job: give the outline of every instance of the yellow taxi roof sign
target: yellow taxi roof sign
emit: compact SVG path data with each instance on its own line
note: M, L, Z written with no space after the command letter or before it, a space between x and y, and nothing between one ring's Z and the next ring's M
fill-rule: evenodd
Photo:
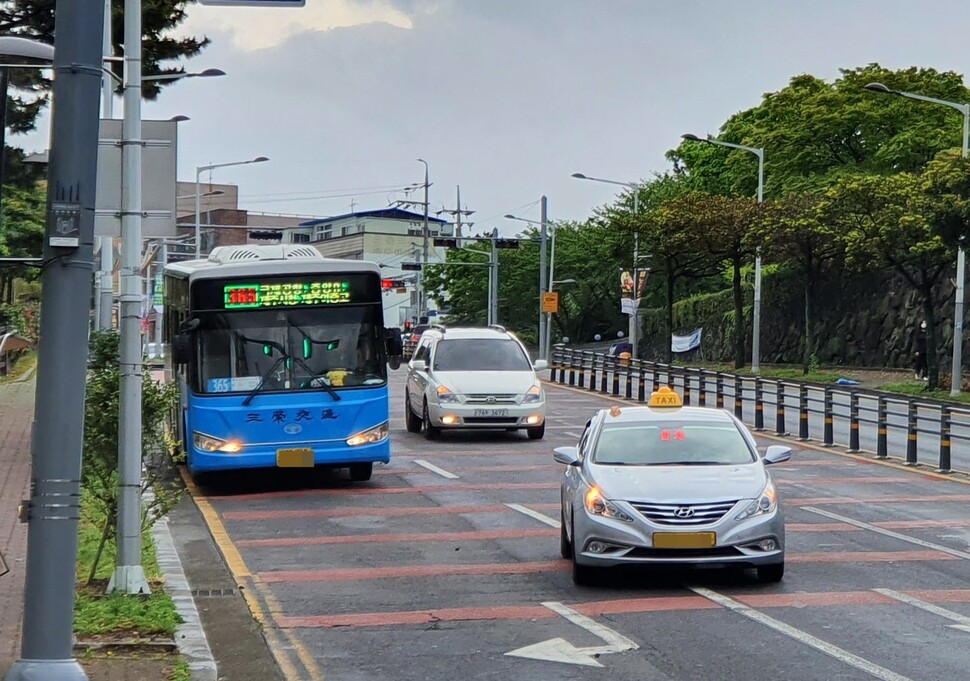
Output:
M615 405L613 405L610 409L609 413L613 418L617 417L621 415L621 410L619 406Z
M678 408L683 406L682 400L678 394L668 386L662 386L656 391L651 393L648 403L648 407L673 408Z

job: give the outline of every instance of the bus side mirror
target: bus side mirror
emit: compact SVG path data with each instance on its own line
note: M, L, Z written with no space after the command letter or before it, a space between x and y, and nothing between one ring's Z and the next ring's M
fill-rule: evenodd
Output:
M174 335L172 346L172 358L174 363L178 365L183 365L189 363L192 357L192 345L193 337L191 333L186 332L182 332Z
M399 358L403 356L403 344L401 336L401 330L398 328L385 328L386 338L386 353L389 358Z

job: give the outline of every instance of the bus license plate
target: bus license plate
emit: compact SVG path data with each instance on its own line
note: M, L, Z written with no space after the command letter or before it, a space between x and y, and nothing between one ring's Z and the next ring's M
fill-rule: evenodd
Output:
M503 417L508 415L508 409L474 409L474 417Z
M713 548L716 544L716 533L712 532L696 532L668 533L658 532L653 534L653 544L654 548L663 549L702 549Z
M310 468L314 466L314 453L312 448L292 448L290 449L281 449L277 450L277 467Z

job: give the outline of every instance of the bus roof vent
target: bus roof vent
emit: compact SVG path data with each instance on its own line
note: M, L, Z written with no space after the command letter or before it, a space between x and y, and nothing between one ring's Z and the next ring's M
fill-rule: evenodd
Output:
M311 246L297 245L240 245L238 246L225 246L214 248L208 257L209 262L223 264L246 261L267 260L322 260L323 258L319 251Z

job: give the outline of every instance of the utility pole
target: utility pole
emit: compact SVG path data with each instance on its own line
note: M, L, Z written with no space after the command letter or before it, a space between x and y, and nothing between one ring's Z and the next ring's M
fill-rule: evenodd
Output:
M42 284L42 309L32 444L32 474L30 496L22 511L28 526L28 536L21 658L8 670L4 681L87 681L87 676L73 656L73 617L80 508L80 483L90 306L87 292L91 287L99 122L98 106L101 82L101 32L103 28L104 0L57 0L52 126Z
M422 269L428 265L429 259L429 227L428 223L429 215L429 172L428 163L422 159L417 160L425 165L424 188L424 198L423 205L424 213L423 236L423 246ZM423 276L419 297L419 310L418 315L420 320L422 313L426 314L428 305L426 292L424 288Z
M547 261L547 242L548 238L547 217L547 198L543 195L540 202L540 251L539 274L539 298L538 313L539 317L538 338L539 358L545 358L544 351L547 319L542 310L542 294L546 292L548 286L546 265Z
M141 562L142 372L141 322L142 236L141 212L142 208L142 125L141 121L142 37L141 0L125 0L125 47L124 112L122 142L123 189L122 194L122 294L120 300L120 320L119 489L117 527L117 550L115 570L107 590L131 594L151 592Z
M98 279L98 290L96 310L97 314L96 328L103 331L111 329L113 324L114 287L113 278L113 237L98 237L100 260ZM112 28L112 0L104 0L104 23L102 50L102 58L111 56L113 51ZM111 76L104 72L102 79L102 116L107 120L113 118L113 103L114 87ZM108 68L112 65L109 61Z
M444 208L435 214L447 214L455 217L455 248L461 248L462 234L462 226L470 228L474 223L462 223L462 216L470 216L476 212L461 208L460 191L460 186L457 186L456 209L450 209Z
M499 262L497 244L498 232L497 228L493 228L491 239L490 268L490 278L489 315L490 319L489 324L499 324L498 305L499 285Z

